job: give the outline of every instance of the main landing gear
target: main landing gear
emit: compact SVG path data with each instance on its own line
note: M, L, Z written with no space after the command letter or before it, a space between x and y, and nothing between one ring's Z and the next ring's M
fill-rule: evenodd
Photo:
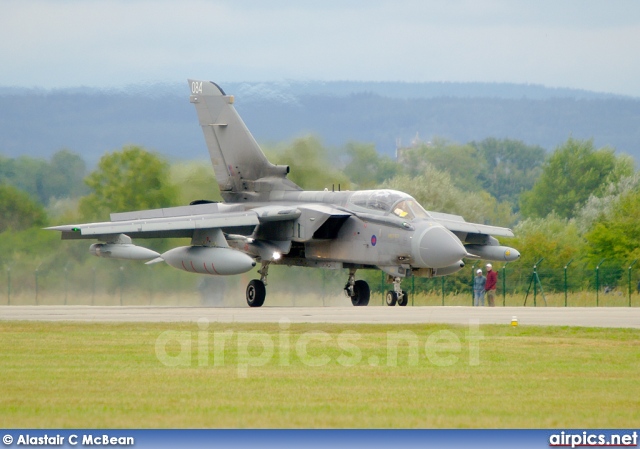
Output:
M393 290L388 291L386 295L386 304L389 306L393 306L397 304L400 306L406 306L408 303L408 296L407 292L401 289L401 282L402 278L398 277L393 277Z
M263 262L261 268L258 272L261 276L259 280L257 279L251 280L248 285L246 291L246 298L247 302L250 307L261 307L264 303L266 296L266 290L269 262Z
M355 280L355 275L356 269L350 269L348 281L344 288L345 293L351 300L353 306L367 306L370 298L370 289L368 283L363 280Z
M349 269L349 276L344 288L345 293L351 300L353 306L368 306L370 298L370 289L368 283L363 280L355 280L356 269ZM247 304L251 307L261 307L264 303L266 296L266 290L269 262L265 261L258 272L261 276L260 279L251 280L248 285L246 291L246 296ZM393 280L394 290L389 291L386 296L386 305L393 306L397 304L401 306L406 306L408 302L408 296L407 292L402 290L400 284L402 279L396 276Z

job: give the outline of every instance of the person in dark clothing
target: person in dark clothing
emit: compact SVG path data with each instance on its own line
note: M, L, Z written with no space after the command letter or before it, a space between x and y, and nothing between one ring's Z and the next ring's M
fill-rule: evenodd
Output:
M485 290L487 294L488 306L493 308L495 305L495 299L497 284L498 276L497 272L492 270L492 265L487 263L486 267L487 271L486 279Z

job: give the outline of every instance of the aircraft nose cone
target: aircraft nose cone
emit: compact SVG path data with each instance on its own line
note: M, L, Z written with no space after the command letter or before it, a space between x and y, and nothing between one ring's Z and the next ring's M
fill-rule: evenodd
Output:
M417 240L417 248L414 248L414 257L423 267L438 268L442 268L447 267L459 261L468 253L460 241L455 235L445 228L441 226L430 226L420 233Z

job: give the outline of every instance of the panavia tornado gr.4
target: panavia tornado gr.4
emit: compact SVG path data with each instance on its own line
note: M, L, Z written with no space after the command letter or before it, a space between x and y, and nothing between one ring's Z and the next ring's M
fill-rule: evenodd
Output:
M495 236L513 237L510 229L466 222L461 216L426 211L414 198L403 192L390 190L344 191L305 191L288 179L289 167L270 164L233 106L234 99L213 82L189 80L190 102L194 104L224 202L197 201L187 206L119 213L112 213L109 222L65 225L47 228L62 232L62 239L95 239L99 241L89 248L98 257L144 260L149 264L164 262L178 269L199 274L219 276L246 273L260 263L259 278L250 281L245 292L248 306L259 307L265 302L268 271L271 264L349 270L344 290L355 307L369 304L370 290L365 280L356 280L356 271L362 269L379 269L385 272L394 288L386 294L387 305L407 305L408 296L401 288L401 281L408 276L431 277L452 274L464 267L464 258L511 262L521 257L517 250L500 245ZM190 237L191 245L174 248L162 254L132 243L132 239Z

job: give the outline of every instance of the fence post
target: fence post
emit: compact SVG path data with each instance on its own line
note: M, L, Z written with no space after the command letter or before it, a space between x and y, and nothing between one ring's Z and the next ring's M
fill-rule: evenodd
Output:
M321 270L322 284L322 297L323 307L325 307L326 306L325 301L326 292L325 281L325 270L323 269ZM150 304L152 301L152 292L150 295ZM150 286L150 293L151 291L152 285L151 283Z
M64 305L67 305L68 293L68 269L65 265L64 271L65 279L65 288Z
M534 307L537 307L537 302L536 304L537 298L537 287L538 283L534 281L534 300L533 298ZM534 265L533 270L533 275L537 278L538 278L537 271L537 265Z
M631 284L631 271L634 265L637 263L638 259L635 259L630 265L628 268L628 291L629 307L631 307L631 293L632 289Z
M38 292L39 294L38 283L38 273L39 271L37 267L35 270L35 299L36 305L39 305Z
M414 306L415 288L415 277L413 274L411 277L411 298L412 306Z
M124 267L122 266L120 266L120 304L122 307L123 303L123 296L124 278Z
M502 272L503 271L502 278L502 282L503 300L503 307L506 307L506 267L508 263L507 261L503 266Z
M599 269L601 265L608 258L605 258L600 261L596 267L595 272L596 270L596 307L600 306L599 305Z
M92 295L91 304L93 305L95 301L96 287L96 268L94 267L92 267Z
M7 267L7 289L8 301L8 305L10 305L11 297L11 271L10 267Z
M567 295L568 290L567 277L567 271L568 267L572 262L574 259L572 258L564 267L564 291L565 301L564 305L566 308L568 304Z

